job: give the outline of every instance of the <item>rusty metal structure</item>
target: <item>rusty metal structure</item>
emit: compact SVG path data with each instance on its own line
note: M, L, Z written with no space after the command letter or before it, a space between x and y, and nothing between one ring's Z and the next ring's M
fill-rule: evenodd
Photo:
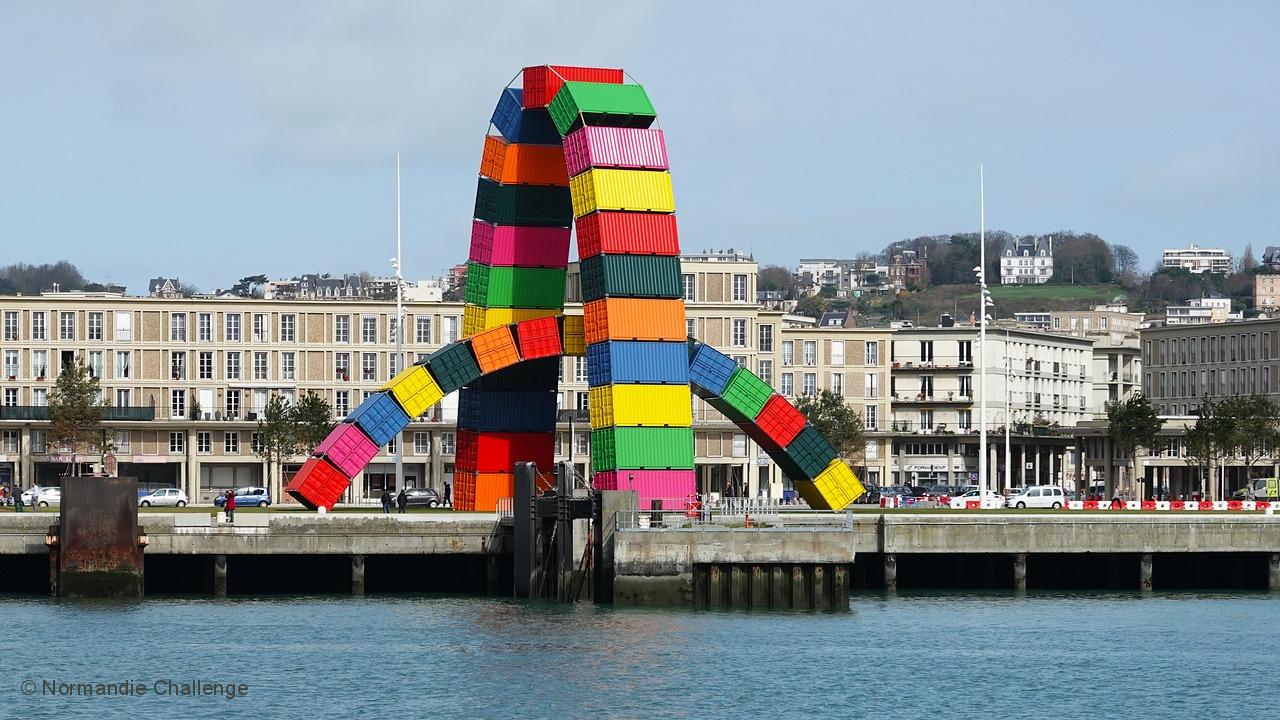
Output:
M144 530L138 523L138 487L136 478L104 477L63 477L59 523L50 527L45 541L49 548L50 593L57 597L82 598L141 598L144 593L144 550L147 542Z

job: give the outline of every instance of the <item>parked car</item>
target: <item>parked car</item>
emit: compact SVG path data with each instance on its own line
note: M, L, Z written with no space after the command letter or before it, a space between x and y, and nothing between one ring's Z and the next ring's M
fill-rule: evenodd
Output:
M431 488L409 488L405 490L407 503L406 507L420 507L435 508L443 505L443 500L437 491Z
M858 504L879 504L882 494L882 490L879 486L873 485L865 485L866 492L855 501Z
M245 507L268 507L272 502L266 487L247 487L237 488L234 493L237 509ZM226 499L222 493L214 497L214 505L218 507L224 507Z
M40 507L47 507L53 505L60 505L60 499L61 489L56 488L46 488L42 489L38 497L33 504Z
M1032 486L1024 488L1020 493L1010 496L1006 501L1006 507L1017 508L1062 508L1066 501L1066 494L1060 486L1047 486Z
M910 486L911 494L917 498L924 498L930 496L929 488L925 486Z
M139 499L139 507L149 507L153 506L162 507L185 507L188 503L188 499L186 494L183 490L176 488L161 488L153 491Z
M1006 500L1003 496L993 491L988 490L984 493L976 488L955 496L951 497L949 503L949 507L953 509L965 509L968 502L976 501L980 502L984 498L990 502L1003 504Z
M929 490L930 495L936 497L954 497L963 494L961 486L940 484L932 486Z

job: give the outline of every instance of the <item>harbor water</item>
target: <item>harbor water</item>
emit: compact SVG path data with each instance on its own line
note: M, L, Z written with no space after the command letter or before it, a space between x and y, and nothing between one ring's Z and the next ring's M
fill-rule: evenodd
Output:
M1280 701L1270 687L1280 663L1280 646L1272 629L1280 598L1265 594L1003 594L857 594L848 613L690 611L563 606L469 597L287 597L220 600L157 598L135 603L69 602L11 596L0 598L5 628L0 637L5 679L0 681L0 717L25 718L364 718L745 718L916 718L1279 717Z

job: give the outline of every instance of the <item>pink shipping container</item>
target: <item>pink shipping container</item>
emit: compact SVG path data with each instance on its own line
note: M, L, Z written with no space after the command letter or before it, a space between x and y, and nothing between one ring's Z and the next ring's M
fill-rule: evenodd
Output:
M624 470L626 469L596 473L593 477L594 487L599 490L635 490L637 494L638 508L643 511L651 508L651 501L655 499L663 500L663 510L684 509L689 500L696 499L696 482L694 470Z
M606 167L665 170L670 168L662 130L595 126L585 126L564 138L565 161L571 178L592 167Z
M493 225L475 219L473 227L469 260L495 266L541 267L564 268L567 263L571 232L570 228Z
M322 443L315 448L313 455L318 456L324 455L342 472L349 478L356 476L372 459L377 454L378 446L353 423L339 422Z

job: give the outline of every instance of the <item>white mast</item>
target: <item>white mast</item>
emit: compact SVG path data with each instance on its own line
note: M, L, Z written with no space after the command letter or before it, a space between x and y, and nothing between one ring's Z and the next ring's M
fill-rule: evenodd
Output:
M404 359L403 350L404 318L402 304L403 289L401 233L400 155L396 153L396 256L393 263L395 270L396 292L396 371L403 371ZM395 480L397 492L404 489L403 447L404 441L403 432L397 437L395 457Z
M985 500L988 483L988 464L986 358L986 313L989 302L985 277L985 210L984 187L984 169L980 164L980 264L976 270L980 289L978 317L979 327L979 348L978 352L980 408L979 428L980 432L979 477L980 501Z

